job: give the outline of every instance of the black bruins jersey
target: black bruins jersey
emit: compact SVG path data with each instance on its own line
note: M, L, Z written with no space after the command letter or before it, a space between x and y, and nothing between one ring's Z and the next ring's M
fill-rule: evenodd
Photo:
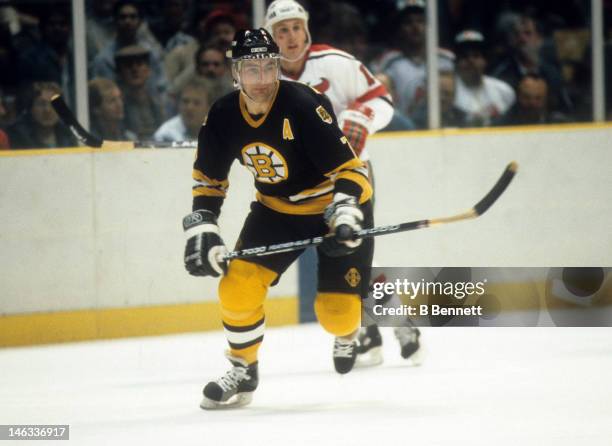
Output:
M249 114L242 93L238 91L230 93L216 102L210 110L207 121L200 131L193 177L196 182L193 188L193 209L209 209L218 215L229 184L227 178L232 163L236 159L254 174L258 202L278 212L301 215L320 214L331 201L334 192L342 192L357 197L360 203L366 202L372 194L366 167L357 157L339 128L331 104L328 99L307 85L289 81L280 81L271 106L266 114L256 117Z

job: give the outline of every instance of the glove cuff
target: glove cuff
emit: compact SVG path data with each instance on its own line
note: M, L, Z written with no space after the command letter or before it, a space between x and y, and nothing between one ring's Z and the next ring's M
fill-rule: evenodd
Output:
M184 217L183 222L183 229L184 229L186 238L188 239L198 234L205 233L214 233L220 236L219 228L217 224L216 215L210 211L206 210L198 210Z
M196 226L208 223L216 225L217 223L217 219L216 215L212 212L207 210L197 210L188 215L184 217L182 222L184 231L186 231Z
M374 119L374 111L368 106L364 104L355 102L346 109L341 112L338 116L339 127L344 128L346 122L349 121L356 123L364 127L369 135L372 131L372 127Z

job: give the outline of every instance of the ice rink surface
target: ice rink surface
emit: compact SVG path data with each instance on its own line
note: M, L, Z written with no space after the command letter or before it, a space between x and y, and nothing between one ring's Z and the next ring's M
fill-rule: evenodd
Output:
M0 424L70 424L70 444L87 445L368 445L510 445L597 446L612 445L612 328L452 328L422 329L427 352L423 366L410 368L399 356L399 349L390 329L382 329L385 341L385 363L379 367L356 370L342 377L333 372L331 356L332 340L318 325L307 325L268 329L260 355L260 385L250 407L229 411L205 412L199 408L202 385L226 372L229 364L224 358L225 339L220 332L0 350Z

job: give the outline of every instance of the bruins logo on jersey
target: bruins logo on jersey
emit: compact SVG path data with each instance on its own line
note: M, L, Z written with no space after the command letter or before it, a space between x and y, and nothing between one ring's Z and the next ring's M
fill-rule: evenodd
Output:
M361 281L361 276L357 269L353 267L347 271L347 272L344 277L347 282L350 286L354 288L358 286Z
M245 165L253 174L256 180L260 182L269 184L278 183L288 178L288 169L287 164L283 156L275 149L261 142L257 142L245 146L242 150L242 158Z
M323 106L319 105L316 109L317 114L318 114L322 121L323 121L328 124L332 124L333 120L332 117Z

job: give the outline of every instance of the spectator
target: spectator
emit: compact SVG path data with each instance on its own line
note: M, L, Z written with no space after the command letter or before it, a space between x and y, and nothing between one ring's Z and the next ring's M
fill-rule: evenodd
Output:
M439 76L440 110L441 118L441 127L447 128L466 127L466 116L465 112L456 107L455 103L456 91L456 75L451 71L440 71ZM428 124L427 119L427 103L422 103L414 114L414 121L417 127L421 129L427 128Z
M492 72L492 76L500 79L507 83L516 90L519 82L525 74L535 74L545 79L550 89L551 105L553 109L561 110L568 112L572 110L571 102L563 84L561 75L557 66L544 60L541 56L542 38L535 19L524 14L516 21L508 37L509 51L503 59Z
M229 67L226 60L222 44L216 43L211 43L199 48L194 56L195 64L195 69L193 66L189 68L176 78L173 89L182 89L184 85L192 81L198 81L206 87L207 93L211 104L221 97L234 90L233 83Z
M175 48L196 41L193 37L185 32L186 24L187 0L165 0L163 3L161 17L158 17L157 20L151 23L151 29L157 40L162 46L165 52L168 53Z
M526 125L539 124L560 123L567 122L567 119L561 114L557 112L550 112L548 108L548 99L549 95L548 86L545 79L536 75L528 74L519 82L517 102L513 108L503 117L500 123L502 125Z
M426 92L426 54L425 21L425 0L406 0L406 6L396 15L392 44L398 46L398 49L385 52L382 56L373 66L374 72L383 72L391 78L396 88L397 94L397 101L396 106L409 117L424 103ZM439 68L443 71L453 70L454 56L451 52L440 49L438 53Z
M394 107L394 110L392 118L388 125L380 131L406 131L415 129L415 125L411 119L404 115L401 111ZM395 102L395 96L396 94L393 83L390 77L383 73L380 73L375 75L375 76L385 87Z
M467 30L458 34L455 39L455 48L457 73L455 101L455 106L464 112L467 120L465 125L472 126L490 126L493 120L497 119L508 111L515 101L515 92L507 83L484 74L487 63L484 55L485 47L485 39L479 31Z
M91 2L91 7L87 12L86 17L86 38L88 66L91 67L97 54L113 41L115 33L115 25L113 15L113 10L117 0L96 0Z
M0 67L4 67L4 69L0 70L0 84L4 89L9 91L14 94L18 89L19 78L17 70L17 52L14 47L11 34L7 28L0 26Z
M170 87L169 91L175 94L179 92L186 79L190 77L195 71L194 62L196 53L199 47L207 45L213 42L221 47L223 53L230 47L235 30L246 27L240 17L235 17L232 13L225 9L217 9L208 14L196 16L195 25L196 42L192 42L176 48L168 54L164 62L166 72Z
M439 83L441 118L441 127L446 128L461 127L465 127L467 119L465 112L456 106L455 97L456 99L456 76L451 72L441 72L439 75Z
M59 118L51 106L51 99L54 95L62 93L59 85L53 82L35 82L27 92L24 103L25 112L15 123L8 127L7 131L12 149L48 148L65 147L73 147L78 145L67 127L59 122Z
M101 78L96 78L88 82L89 96L90 118L91 133L105 140L113 140L117 141L130 140L136 140L137 138L133 132L125 129L124 121L125 115L123 97L121 92L116 83L112 80Z
M7 111L4 106L3 95L0 89L0 150L5 150L10 148L10 144L7 133L3 130L5 126L5 120L7 115Z
M103 50L107 45L111 44L116 34L114 13L113 12L118 0L96 0L89 2L91 6L86 13L86 34L88 67L91 69L95 58L99 52ZM145 42L149 42L151 46L161 52L161 46L148 27L146 21L142 21L138 28L136 40L140 43Z
M209 109L209 103L206 89L200 82L194 81L186 85L181 92L179 104L179 114L165 122L162 125L154 134L154 140L162 142L167 142L191 140L196 140Z
M114 12L114 16L116 27L116 38L98 53L94 60L92 70L93 77L101 77L116 80L116 75L115 56L118 51L125 47L137 45L149 51L149 64L152 72L149 78L150 85L160 92L164 91L166 86L166 82L161 62L162 58L161 50L157 42L153 43L148 39L143 38L139 36L138 31L143 22L140 10L138 4L131 0L121 0L115 5Z
M115 59L119 81L119 86L122 92L125 103L126 127L137 135L139 140L150 139L155 131L164 120L162 102L158 95L153 93L148 82L151 75L150 56L150 50L136 45L121 48L115 55Z
M41 35L41 41L35 44L23 52L19 58L19 81L26 84L38 81L54 82L59 85L70 103L73 95L73 65L71 45L71 20L69 11L56 5L51 9L45 9L40 16L39 27Z

